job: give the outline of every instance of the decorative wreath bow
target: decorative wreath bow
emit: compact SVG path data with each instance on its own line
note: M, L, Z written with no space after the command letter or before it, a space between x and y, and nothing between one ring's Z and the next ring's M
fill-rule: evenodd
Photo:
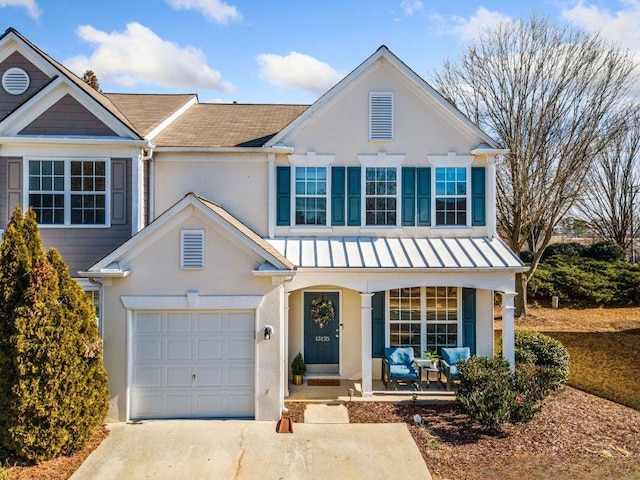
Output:
M333 304L323 293L320 297L314 298L311 302L311 316L314 322L321 328L335 319L335 312Z

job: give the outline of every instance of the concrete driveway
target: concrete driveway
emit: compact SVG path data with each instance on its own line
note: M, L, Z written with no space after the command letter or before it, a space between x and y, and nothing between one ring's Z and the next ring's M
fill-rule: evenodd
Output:
M429 472L406 426L402 424L294 424L294 434L276 434L276 422L196 420L151 421L140 424L109 424L110 434L71 478L72 480L157 479L302 479L327 480L364 478L371 479L431 479Z

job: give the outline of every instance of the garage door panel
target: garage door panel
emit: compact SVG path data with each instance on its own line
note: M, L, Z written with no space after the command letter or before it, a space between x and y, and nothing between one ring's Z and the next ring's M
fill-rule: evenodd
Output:
M230 387L252 387L254 380L254 370L252 366L235 365L231 365L227 367L227 380L226 385Z
M253 326L254 322L252 316L245 313L229 313L224 319L224 331L229 332L240 332L253 331Z
M136 320L134 327L135 334L156 333L162 333L162 318L161 314L157 313L145 313L143 314L138 314Z
M218 366L216 367L197 367L196 372L197 387L224 387L222 380L223 366Z
M193 381L192 376L192 369L188 366L184 367L167 367L166 372L166 387L170 388L181 387L191 387Z
M198 313L196 320L196 324L198 331L202 333L206 333L211 332L218 333L222 331L223 318L223 314L219 313Z
M133 324L132 359L131 418L253 417L255 406L255 360L254 313L247 311L171 312L135 312Z
M191 338L187 338L171 339L171 338L166 341L167 346L166 359L169 360L191 360L193 356L192 347L193 340Z
M166 416L169 418L185 418L191 416L192 404L192 394L167 394L166 399Z
M134 378L133 380L135 384L141 387L152 388L159 388L163 387L163 369L160 367L153 367L136 367L134 370Z
M220 361L223 360L223 339L195 339L196 347L196 360L216 360Z
M147 361L157 361L162 359L162 349L163 343L160 338L138 338L134 344L134 358L136 362Z
M253 357L253 353L252 349L254 344L253 338L231 338L226 341L227 349L225 357L232 362L236 361L245 362L251 361Z

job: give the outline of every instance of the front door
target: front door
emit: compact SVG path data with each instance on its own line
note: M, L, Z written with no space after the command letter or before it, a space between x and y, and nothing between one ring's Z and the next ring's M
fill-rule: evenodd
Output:
M305 361L310 367L309 371L322 371L324 366L327 372L337 372L339 361L339 347L340 325L339 292L304 292L304 353ZM314 369L313 365L322 366L320 370Z

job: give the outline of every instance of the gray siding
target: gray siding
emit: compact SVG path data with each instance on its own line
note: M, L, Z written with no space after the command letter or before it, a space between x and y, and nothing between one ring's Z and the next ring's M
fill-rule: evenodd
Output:
M72 276L76 277L78 271L87 269L130 238L132 229L131 220L132 199L131 170L131 158L112 159L112 165L119 165L125 168L124 176L125 180L124 191L125 203L124 214L109 228L76 228L72 227L64 228L41 228L40 232L45 248L56 247L68 265ZM7 187L10 182L8 165L22 160L15 158L0 157L0 211L0 228L6 228L11 212L8 208L8 192ZM116 173L114 168L112 175Z
M14 52L0 64L0 79L9 68L16 67L23 69L30 76L30 86L22 95L14 95L8 94L0 85L0 119L4 118L5 116L32 95L45 84L50 81L50 78L37 68L18 52Z
M15 157L0 157L0 192L4 192L0 197L0 229L5 229L7 224L16 205L19 204L21 199L22 185L21 179L22 175L22 162L21 158Z
M83 106L73 97L67 94L58 101L53 106L20 132L20 134L31 135L75 135L98 136L118 136L112 130L103 123L92 113Z

